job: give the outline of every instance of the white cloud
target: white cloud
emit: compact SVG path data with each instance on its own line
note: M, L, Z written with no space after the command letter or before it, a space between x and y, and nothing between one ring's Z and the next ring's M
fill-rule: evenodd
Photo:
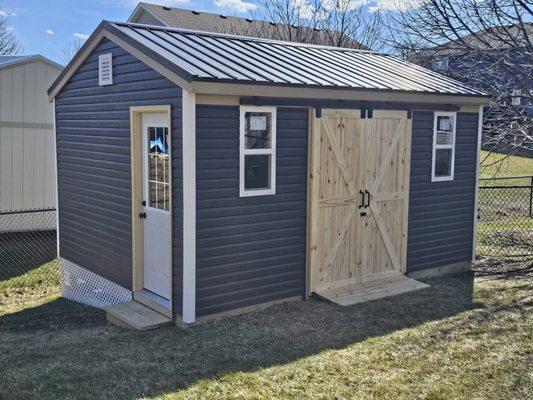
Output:
M118 6L124 8L131 8L132 11L138 4L140 0L100 0L101 3L105 3L107 5L114 6ZM149 3L154 4L165 6L177 6L185 4L190 2L190 0L150 0Z
M423 0L378 0L372 2L372 4L369 8L369 12L374 12L378 10L403 11L411 7L416 7L420 5Z
M16 17L19 15L15 12L7 12L0 9L0 17L8 17L8 16L12 17Z
M291 0L291 2L293 6L297 12L299 17L305 19L310 19L314 17L315 11L312 5L306 0Z
M81 33L73 33L73 37L74 36L79 39L83 40L87 40L85 39L89 38L89 35Z
M257 9L257 5L253 3L240 0L214 0L214 5L220 8L230 9L240 13L246 12Z
M48 28L49 29L46 29L45 33L49 35L54 35L55 33L52 29Z
M335 9L340 10L354 10L363 5L370 3L373 0L322 0L322 4L326 9L331 10Z

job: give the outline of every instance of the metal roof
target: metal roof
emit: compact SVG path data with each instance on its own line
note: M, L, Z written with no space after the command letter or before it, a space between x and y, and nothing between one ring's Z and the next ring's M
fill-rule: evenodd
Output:
M417 92L424 93L484 96L484 92L417 65L383 54L369 51L287 42L256 38L127 23L108 23L112 28L175 65L185 72L185 78L190 81L207 81L299 86Z

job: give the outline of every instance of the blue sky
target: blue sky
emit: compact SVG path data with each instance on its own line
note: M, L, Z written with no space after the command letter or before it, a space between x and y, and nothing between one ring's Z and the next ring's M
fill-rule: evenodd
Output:
M84 40L95 28L102 19L118 21L126 21L137 4L138 0L4 0L0 0L0 13L8 17L15 32L23 46L24 54L41 54L53 60L62 64L66 63L63 51L66 44L77 38ZM257 6L254 0L147 0L147 2L162 4L201 11L209 11L231 15L246 16ZM369 4L378 4L386 7L396 0L353 0ZM307 0L292 0L296 3L303 3ZM418 0L399 0L406 3Z
M1 13L6 14L16 34L23 46L25 55L39 53L61 64L65 64L63 49L66 44L77 37L82 39L93 31L102 19L125 21L135 7L138 1L130 0L25 0L0 0ZM151 1L155 3L164 3L175 6L206 11L223 11L215 6L213 0L175 0L173 1ZM231 11L232 15L236 11Z

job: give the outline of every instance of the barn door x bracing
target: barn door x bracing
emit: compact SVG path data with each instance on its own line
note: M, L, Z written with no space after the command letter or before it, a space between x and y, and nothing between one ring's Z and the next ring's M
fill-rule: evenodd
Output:
M417 286L418 282L405 278L408 210L411 124L405 111L374 111L373 118L361 118L360 110L324 110L321 117L314 119L311 145L309 275L310 291L332 300L348 304L364 300L369 288L383 288L383 284L397 285L396 291L405 291L405 286Z

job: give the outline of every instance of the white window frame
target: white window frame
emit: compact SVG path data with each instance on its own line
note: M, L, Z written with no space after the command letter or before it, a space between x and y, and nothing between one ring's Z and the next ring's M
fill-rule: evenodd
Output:
M521 89L514 89L513 91L512 89L511 103L512 105L517 106L521 105L521 101L522 93Z
M432 154L432 166L431 181L434 182L446 181L450 181L454 179L455 154L456 136L457 112L435 112L434 115L433 133ZM451 144L437 144L437 125L438 117L442 116L446 116L453 117L452 142ZM452 153L451 158L450 175L446 176L435 176L435 172L436 152L437 149L451 149Z
M246 197L268 195L273 195L276 191L276 129L277 111L276 107L242 106L240 108L240 125L239 156L240 164L239 168L240 192L240 197ZM271 149L245 149L245 114L248 112L256 112L271 113ZM271 166L270 177L270 188L264 189L245 190L245 155L270 155L271 159L270 168Z

